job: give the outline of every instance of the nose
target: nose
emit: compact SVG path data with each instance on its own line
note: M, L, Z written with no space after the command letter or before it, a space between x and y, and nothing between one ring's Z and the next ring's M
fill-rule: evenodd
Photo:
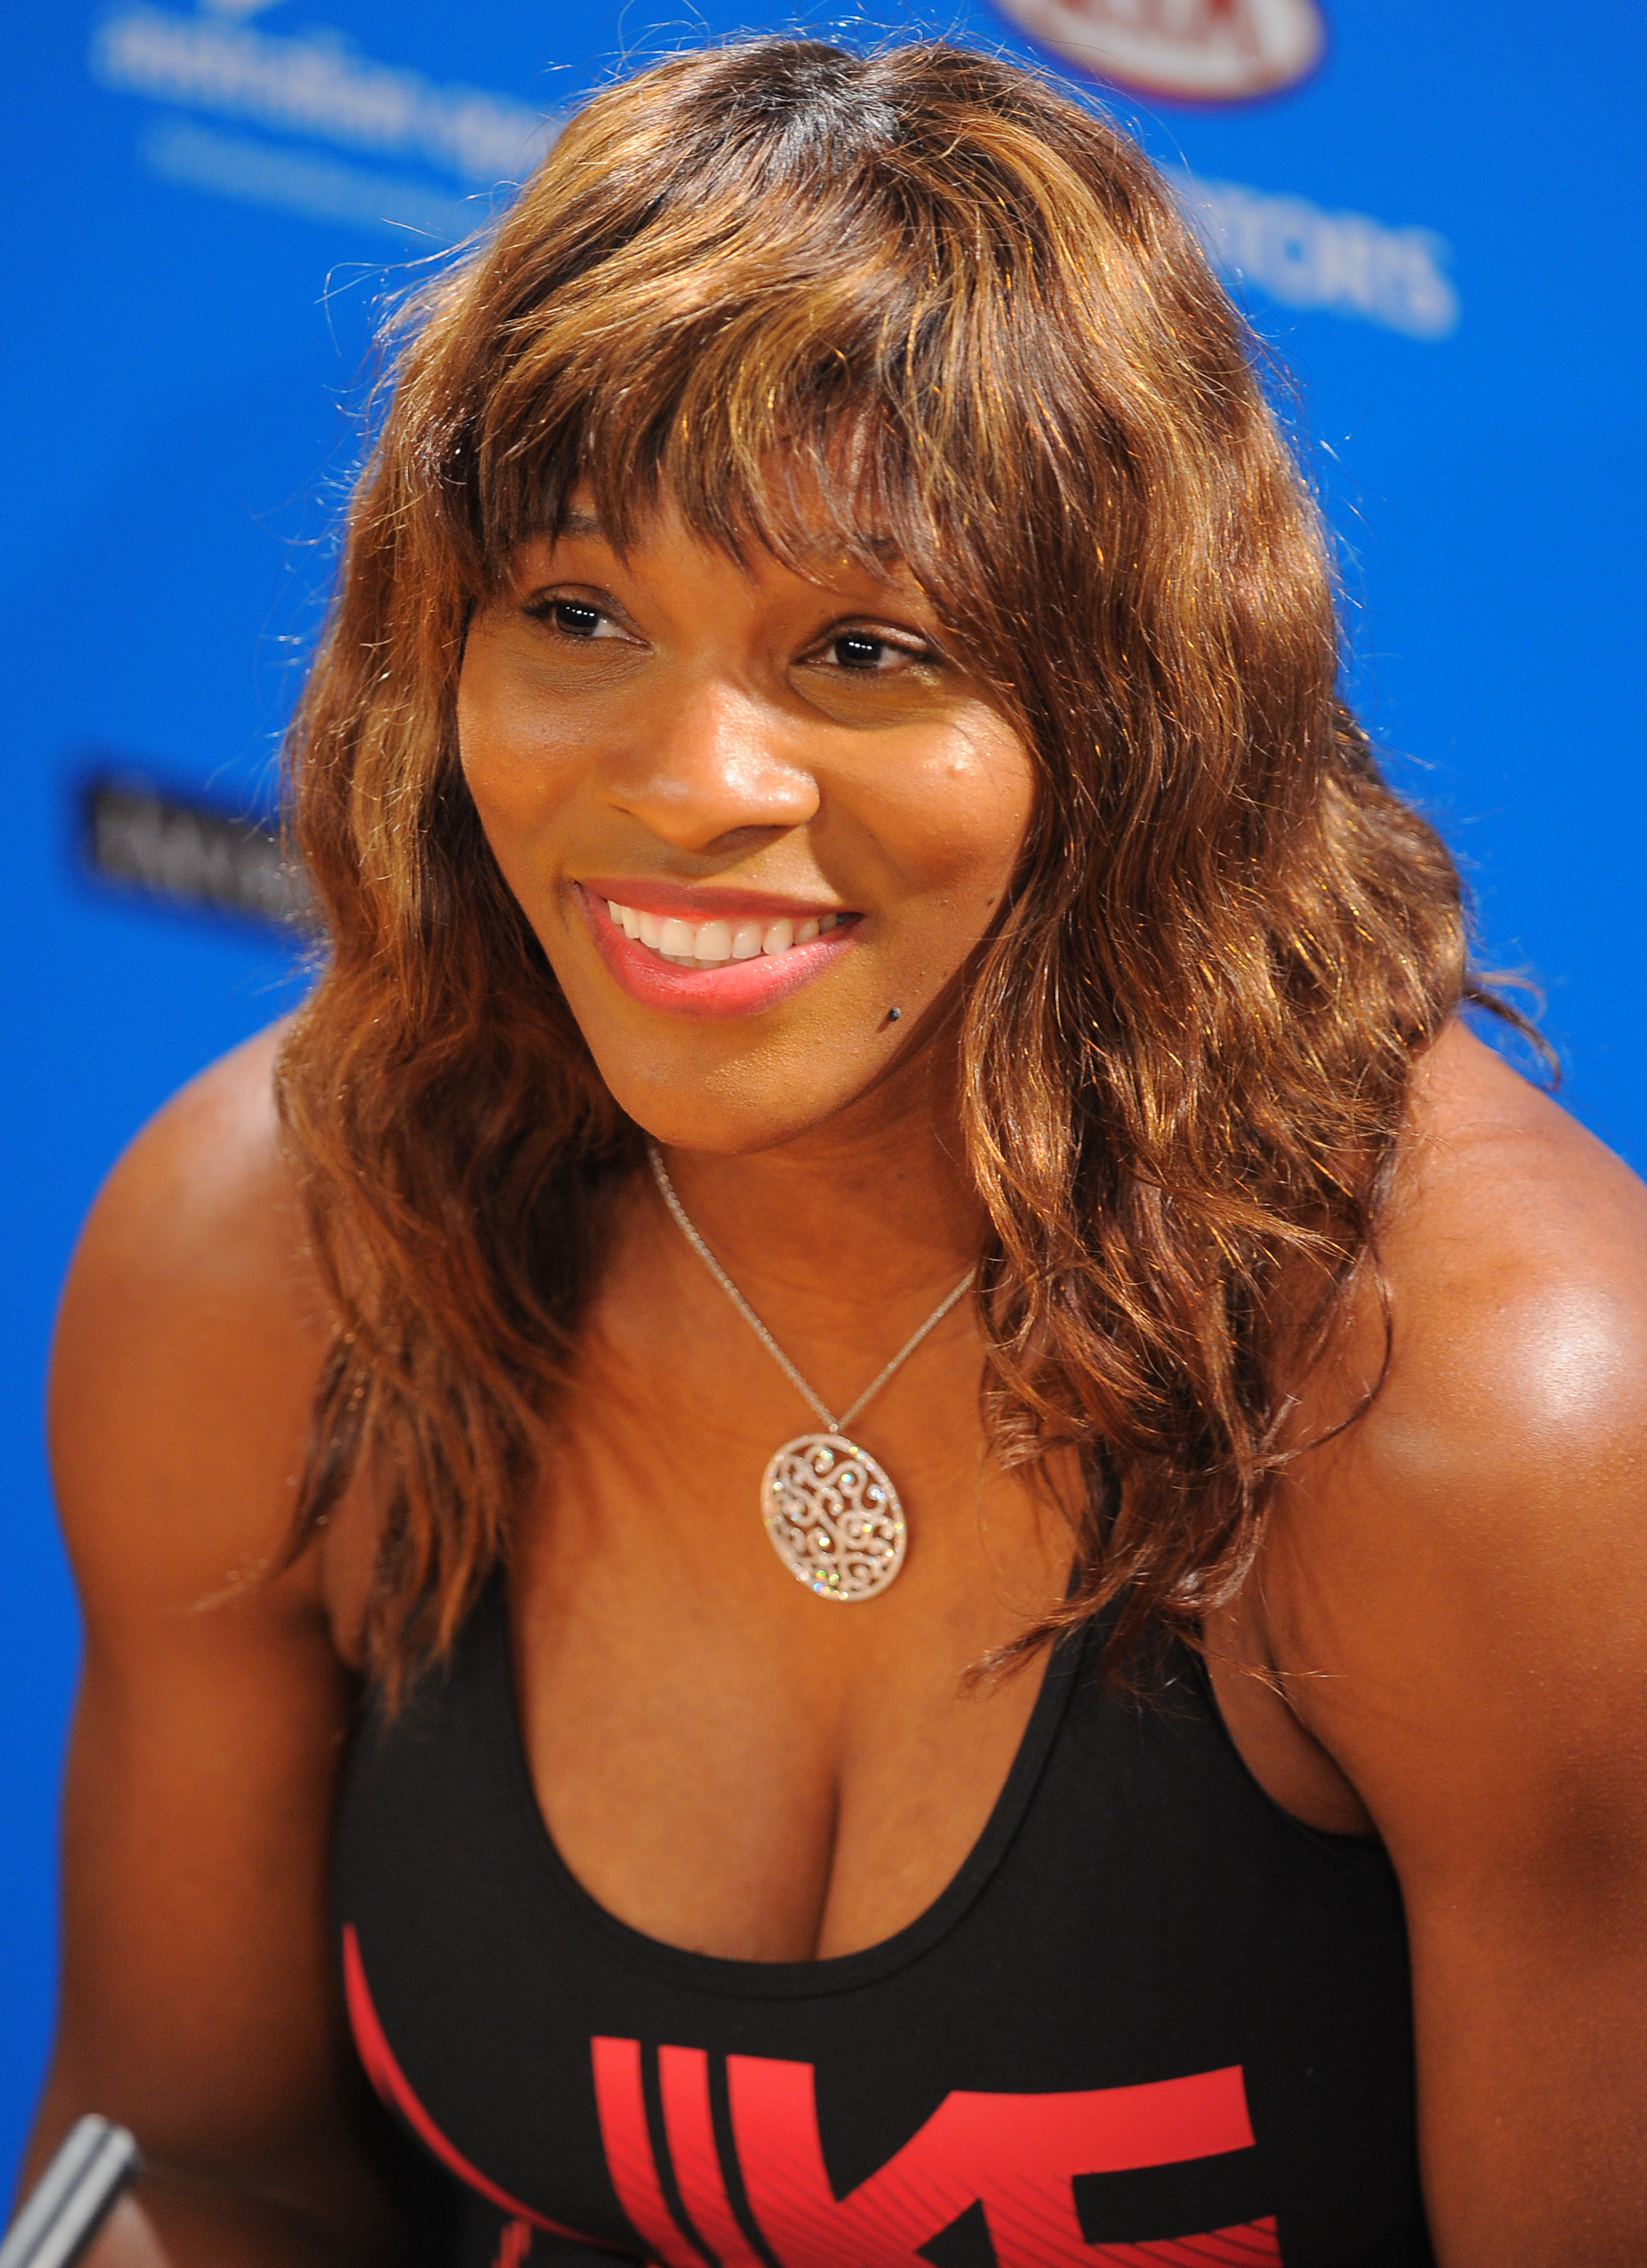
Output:
M785 720L749 691L723 680L702 679L666 692L607 758L604 788L609 801L673 847L690 854L724 850L805 825L820 809L817 782L792 744Z

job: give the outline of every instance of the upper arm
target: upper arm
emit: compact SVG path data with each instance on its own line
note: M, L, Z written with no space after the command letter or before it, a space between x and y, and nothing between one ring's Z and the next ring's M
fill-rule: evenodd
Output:
M124 2121L155 2160L260 2188L302 2209L351 2216L367 2209L354 2171L347 2070L326 1917L328 1826L353 1694L332 1640L314 1554L272 1578L291 1520L309 1404L328 1334L323 1304L305 1257L295 1181L281 1153L269 1083L273 1046L267 1036L220 1064L169 1106L120 1163L90 1217L64 1292L49 1410L53 1466L86 1634L65 1793L62 2019L40 2137L90 2108Z
M1615 2267L1647 2253L1647 1191L1578 1143L1457 1152L1393 1228L1393 1335L1388 1378L1370 1412L1330 1446L1303 1456L1279 1499L1264 1570L1268 1621L1293 1707L1353 1782L1387 1846L1401 1882L1412 1946L1425 2186L1444 2268Z

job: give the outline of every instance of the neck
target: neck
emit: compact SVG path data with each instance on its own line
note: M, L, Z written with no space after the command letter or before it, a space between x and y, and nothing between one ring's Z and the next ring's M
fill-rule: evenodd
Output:
M769 1149L732 1158L671 1148L663 1155L686 1212L746 1297L775 1292L786 1304L803 1297L817 1322L863 1321L865 1307L937 1300L975 1261L985 1222L964 1163L952 1052L929 1045L875 1089L820 1126Z

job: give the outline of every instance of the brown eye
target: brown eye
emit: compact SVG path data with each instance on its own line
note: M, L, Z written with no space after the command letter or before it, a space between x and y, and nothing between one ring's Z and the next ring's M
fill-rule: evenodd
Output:
M937 659L930 648L915 646L866 630L855 629L835 633L827 643L817 658L835 668L857 674L893 674Z
M584 639L592 638L598 635L603 617L598 609L584 602L571 600L556 600L550 611L555 628L565 635Z

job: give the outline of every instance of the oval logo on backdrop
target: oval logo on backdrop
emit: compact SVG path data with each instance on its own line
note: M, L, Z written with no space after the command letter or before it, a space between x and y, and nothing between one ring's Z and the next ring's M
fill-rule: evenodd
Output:
M1325 43L1325 28L1318 0L995 0L1003 13L1062 58L1114 85L1143 94L1210 103L1237 101L1276 92L1305 77L1320 58Z

